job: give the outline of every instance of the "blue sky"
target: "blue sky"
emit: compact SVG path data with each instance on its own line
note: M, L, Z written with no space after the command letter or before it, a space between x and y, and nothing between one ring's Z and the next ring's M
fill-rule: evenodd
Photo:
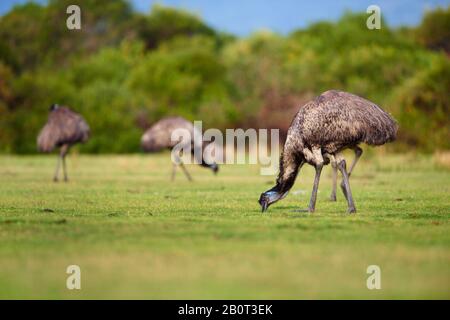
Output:
M450 6L450 0L131 0L136 10L148 12L154 2L187 9L198 14L212 26L221 30L240 35L245 35L261 29L269 29L283 33L287 33L297 28L305 26L312 22L326 19L336 20L345 10L360 11L365 11L369 5L374 4L380 6L382 14L390 26L409 25L415 25L419 23L424 10L438 6ZM7 12L14 4L26 2L28 0L0 0L0 14ZM46 0L35 0L41 2Z

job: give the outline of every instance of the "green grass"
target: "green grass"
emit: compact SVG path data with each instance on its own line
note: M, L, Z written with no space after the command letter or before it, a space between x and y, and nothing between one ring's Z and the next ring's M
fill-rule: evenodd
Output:
M300 174L296 184L287 198L270 207L267 214L261 214L257 201L261 192L272 186L275 177L260 176L258 166L222 166L218 176L205 169L195 166L189 168L196 182L188 183L180 171L174 184L169 181L171 166L168 161L169 153L149 156L86 156L72 155L68 160L71 182L54 184L51 180L56 159L52 156L0 156L0 298L167 298L198 299L235 298L239 299L372 298L450 298L450 171L436 165L430 156L364 156L351 179L358 214L346 215L346 203L339 189L337 204L328 201L331 186L330 167L323 171L315 214L295 213L294 209L305 208L309 200L313 178L313 168L305 167ZM66 290L66 267L72 264L80 265L82 273L82 290ZM366 289L366 267L373 264L380 265L382 273L382 290Z

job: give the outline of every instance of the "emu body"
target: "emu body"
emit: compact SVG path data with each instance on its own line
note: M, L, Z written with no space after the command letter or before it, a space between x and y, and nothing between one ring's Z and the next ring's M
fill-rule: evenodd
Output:
M40 132L37 139L38 150L42 152L51 152L56 148L60 148L60 151L54 177L54 182L58 181L59 170L62 161L63 172L65 181L68 181L65 158L71 146L77 143L84 143L89 139L90 129L88 125L81 115L71 110L67 107L61 106L61 107L55 104L50 107L50 111L47 122Z
M193 156L196 156L195 150L197 149L203 151L204 146L202 142L197 143L193 136L197 135L201 136L202 132L187 120L181 117L167 117L158 121L145 132L141 139L141 146L144 151L149 152L157 152L164 149L173 149L180 141L172 141L172 133L178 129L186 129L190 134L191 140L186 143L190 143L190 149ZM216 174L218 171L218 165L211 159L204 159L203 152L199 152L202 154L201 159L196 159L199 164L204 167L209 168ZM173 165L172 176L172 180L174 180L177 166L180 166L189 181L193 180L184 165L179 155L175 155L176 159L175 163Z
M362 143L377 146L395 140L398 127L394 119L374 103L351 93L333 90L325 92L299 109L290 126L280 161L280 171L274 187L262 194L259 201L263 212L272 204L286 196L293 185L300 169L306 163L315 167L316 173L310 202L307 210L314 213L321 171L324 165L331 163L336 170L334 170L334 182L337 168L342 174L343 180L341 185L348 204L348 210L350 214L356 212L349 182L350 173L363 151L358 145ZM355 150L356 157L349 172L347 172L346 162L341 153L344 149L351 149Z

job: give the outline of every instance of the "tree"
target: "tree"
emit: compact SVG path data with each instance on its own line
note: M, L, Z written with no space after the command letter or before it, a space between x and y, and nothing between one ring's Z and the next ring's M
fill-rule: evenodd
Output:
M448 58L444 56L436 56L431 59L431 64L429 68L423 69L417 72L415 76L411 78L395 90L391 104L394 109L394 114L400 123L399 138L399 142L405 145L414 146L430 152L434 150L445 150L450 149L450 122L449 118L450 108L450 102L448 94L448 90L450 87L450 62Z
M153 5L151 12L148 16L140 16L137 20L137 27L140 38L145 42L148 49L154 49L162 42L178 36L183 36L190 37L198 35L204 35L214 37L216 36L216 32L208 26L198 17L190 13L172 8L159 5Z
M125 39L133 37L134 31L130 26L133 16L132 8L128 2L123 0L51 0L46 9L46 13L42 33L42 37L46 40L44 47L46 58L51 64L65 64L74 56L80 56L84 57L96 52L102 48L108 46L110 47L119 45ZM81 30L69 30L66 25L66 20L68 16L66 10L69 5L78 5L81 10Z
M16 6L8 13L4 16L0 18L0 59L11 66L16 71L21 71L35 67L39 63L44 45L42 36L43 22L45 15L45 7L32 2Z
M0 62L0 152L12 151L13 145L12 146L14 133L12 129L11 123L13 115L12 110L10 110L14 97L14 93L12 87L13 72L8 66Z
M421 24L417 29L417 37L420 43L429 48L435 50L443 50L449 54L450 54L450 5L446 8L438 8L432 11L427 11L425 14Z

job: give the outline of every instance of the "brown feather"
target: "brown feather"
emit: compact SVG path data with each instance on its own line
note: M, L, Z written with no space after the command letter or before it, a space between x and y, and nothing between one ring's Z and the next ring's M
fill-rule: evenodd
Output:
M387 113L374 103L370 101L350 93L334 90L330 90L325 92L300 108L290 126L280 161L280 172L276 183L283 186L283 191L290 189L294 182L299 168L305 160L302 150L316 148L320 149L322 153L335 154L345 149L364 143L371 145L381 145L395 140L398 128L396 121Z
M208 159L204 158L203 150L210 142L202 142L202 132L192 124L193 123L181 117L166 117L157 122L145 132L141 139L141 146L144 151L149 152L156 152L166 148L171 149L181 141L172 141L172 133L177 129L186 129L190 134L190 140L186 143L190 144L191 152L194 157L199 157L195 150L200 150L201 154L199 159L196 159L197 163L202 166L211 168L215 173L219 169L213 159ZM199 140L194 139L194 134L199 136Z
M39 134L37 140L38 150L44 152L50 152L55 148L65 144L72 145L78 143L83 143L88 140L90 133L90 129L88 125L81 115L72 111L66 107L58 107L58 108L50 112L47 122Z
M167 117L158 121L145 132L141 139L141 146L144 151L150 152L154 152L159 151L166 148L173 148L179 141L172 141L171 138L172 133L177 129L185 129L189 131L192 137L194 136L194 132L197 131L198 133L198 129L193 126L192 122L189 121L181 117ZM190 142L193 144L193 141Z

